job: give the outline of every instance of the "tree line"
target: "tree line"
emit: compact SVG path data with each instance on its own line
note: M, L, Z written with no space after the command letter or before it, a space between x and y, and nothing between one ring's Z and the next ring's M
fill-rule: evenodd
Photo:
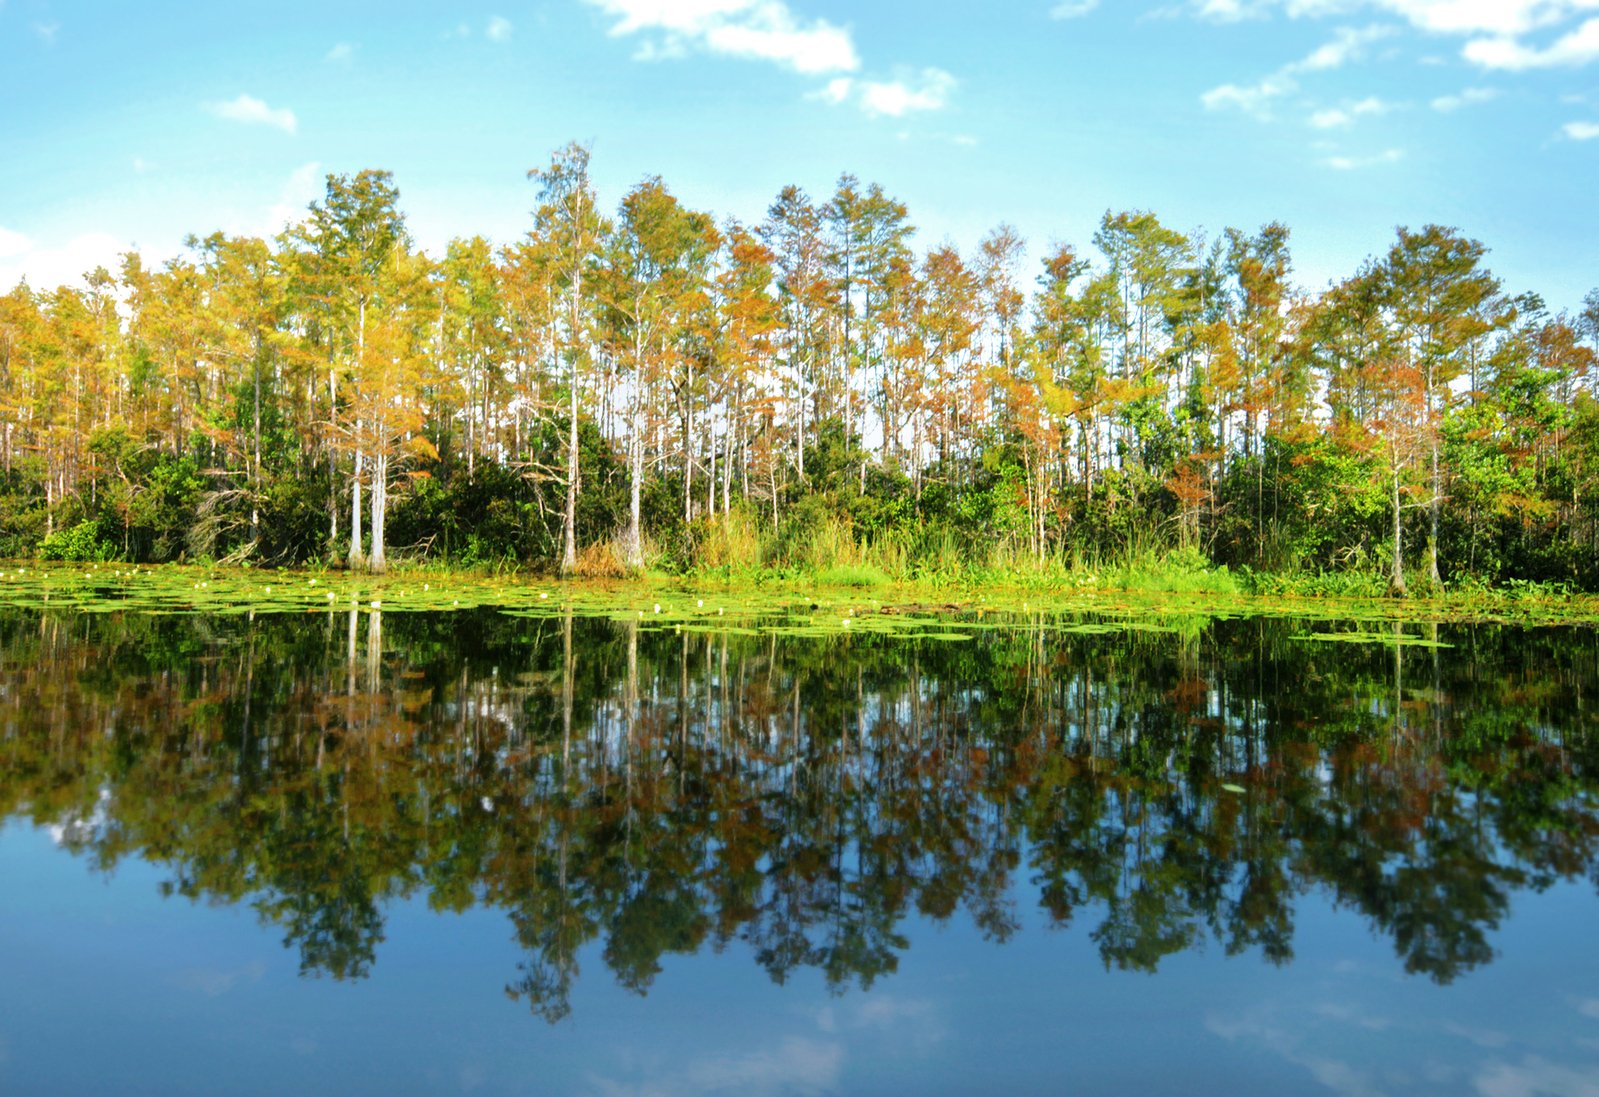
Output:
M1504 287L1485 264L1485 245L1447 227L1400 228L1388 250L1316 293L1295 286L1287 227L1182 233L1146 211L1106 212L1087 250L1054 243L1030 275L1020 235L1001 224L966 254L947 242L916 250L906 205L847 174L824 202L785 186L757 225L686 207L658 177L644 178L610 212L597 200L585 147L570 144L529 175L538 201L526 236L499 249L480 237L454 240L435 258L414 245L388 172L327 176L325 195L275 238L191 236L184 254L154 269L130 251L116 274L97 268L81 287L16 287L0 298L0 552L13 556L337 562L382 571L394 551L460 563L517 562L570 572L792 565L849 549L906 574L949 566L1045 566L1162 551L1259 572L1369 571L1400 592L1416 582L1537 580L1599 586L1598 290L1574 316Z

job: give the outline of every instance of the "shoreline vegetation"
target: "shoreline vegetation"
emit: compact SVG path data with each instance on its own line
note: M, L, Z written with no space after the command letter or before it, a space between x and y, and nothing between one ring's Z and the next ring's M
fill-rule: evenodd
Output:
M1002 223L965 254L948 242L917 249L907 207L847 174L825 201L786 186L756 225L685 207L658 177L645 178L608 210L589 179L589 150L573 143L530 172L533 212L526 236L500 248L477 236L432 257L414 246L388 172L327 176L325 195L275 238L191 236L185 253L154 269L130 251L117 272L90 271L83 287L16 287L0 296L0 556L62 561L331 567L381 574L393 565L602 578L662 574L752 582L802 578L850 589L909 582L917 589L1124 590L1217 596L1438 597L1442 604L1535 605L1599 586L1599 290L1573 315L1499 282L1485 264L1486 246L1451 227L1400 228L1389 249L1320 291L1295 285L1288 228L1179 232L1148 211L1105 212L1088 252L1056 242L1030 271L1025 243Z
M1038 570L1001 575L975 572L941 579L893 579L871 569L835 569L811 575L771 571L726 576L646 574L632 577L575 579L547 574L401 565L382 575L344 569L165 564L75 563L30 561L0 562L0 605L38 610L248 613L417 612L489 608L524 617L605 617L655 628L818 635L920 632L938 639L970 639L942 629L1025 627L1028 621L1074 619L1091 629L1148 628L1186 632L1218 617L1288 617L1351 627L1350 638L1426 644L1403 628L1478 623L1548 625L1599 624L1599 597L1540 584L1460 589L1399 599L1385 595L1379 577L1367 576L1364 592L1341 575L1330 582L1190 570L1152 559L1128 568ZM1364 632L1357 625L1391 625L1392 635Z

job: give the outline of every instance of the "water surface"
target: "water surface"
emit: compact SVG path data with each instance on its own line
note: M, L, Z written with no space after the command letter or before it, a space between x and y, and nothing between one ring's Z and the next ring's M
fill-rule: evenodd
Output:
M1366 625L1259 619L1120 622L1052 617L960 619L918 629L821 634L492 611L397 613L362 609L241 615L0 610L0 1093L708 1093L1380 1092L1589 1093L1599 1090L1598 741L1591 712L1599 681L1599 641L1591 628Z

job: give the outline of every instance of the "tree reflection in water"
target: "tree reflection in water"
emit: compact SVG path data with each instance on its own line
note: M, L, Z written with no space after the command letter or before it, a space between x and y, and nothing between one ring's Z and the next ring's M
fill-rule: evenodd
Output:
M614 979L642 994L661 970L661 957L743 942L774 980L816 967L833 987L866 986L897 967L908 920L968 917L996 943L1018 930L1017 902L1037 903L1056 926L1082 920L1107 966L1144 971L1206 940L1280 964L1292 959L1295 898L1316 888L1390 938L1405 969L1445 982L1493 958L1492 935L1518 890L1596 874L1595 737L1584 700L1599 684L1594 632L1462 625L1429 632L1451 648L1304 642L1302 623L1258 618L1086 635L1069 621L1026 619L960 643L859 634L825 638L656 630L600 619L519 619L490 613L397 614L366 608L322 617L195 617L7 612L0 623L0 812L60 826L64 843L104 869L133 854L169 867L171 894L250 905L282 931L308 974L357 979L375 964L388 901L421 893L435 910L503 909L527 955L505 990L553 1022L566 1014L580 954L594 940Z

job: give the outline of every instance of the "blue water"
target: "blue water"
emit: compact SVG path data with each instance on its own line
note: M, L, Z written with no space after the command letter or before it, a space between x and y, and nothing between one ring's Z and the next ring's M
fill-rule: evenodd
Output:
M1406 972L1393 932L1301 872L1290 902L1292 958L1269 963L1258 946L1230 956L1196 913L1190 942L1163 955L1154 972L1108 964L1095 934L1108 912L1101 901L1079 904L1065 926L1052 924L1040 904L1036 847L1025 843L1001 893L1014 924L998 941L976 924L968 904L945 916L908 905L895 922L892 969L830 989L821 971L808 963L793 968L781 984L763 970L754 946L737 935L719 948L712 939L656 957L659 968L642 995L614 975L604 952L617 931L596 933L578 947L567 1012L554 1024L504 991L528 956L504 910L481 897L461 914L430 908L430 888L378 899L382 936L360 978L307 971L299 944L257 910L251 896L198 898L163 893L188 853L118 815L148 757L62 767L87 781L75 819L89 818L72 842L60 822L35 823L42 810L31 799L0 828L0 1094L763 1094L1414 1093L1599 1093L1599 952L1592 847L1595 835L1578 825L1564 871L1506 886L1507 909L1484 930L1490 951L1443 978ZM1580 771L1562 802L1591 805ZM13 711L3 743L46 732L19 726ZM92 734L46 754L95 751ZM1305 855L1305 838L1289 844L1289 859ZM1406 867L1402 854L1385 863L1390 876Z

